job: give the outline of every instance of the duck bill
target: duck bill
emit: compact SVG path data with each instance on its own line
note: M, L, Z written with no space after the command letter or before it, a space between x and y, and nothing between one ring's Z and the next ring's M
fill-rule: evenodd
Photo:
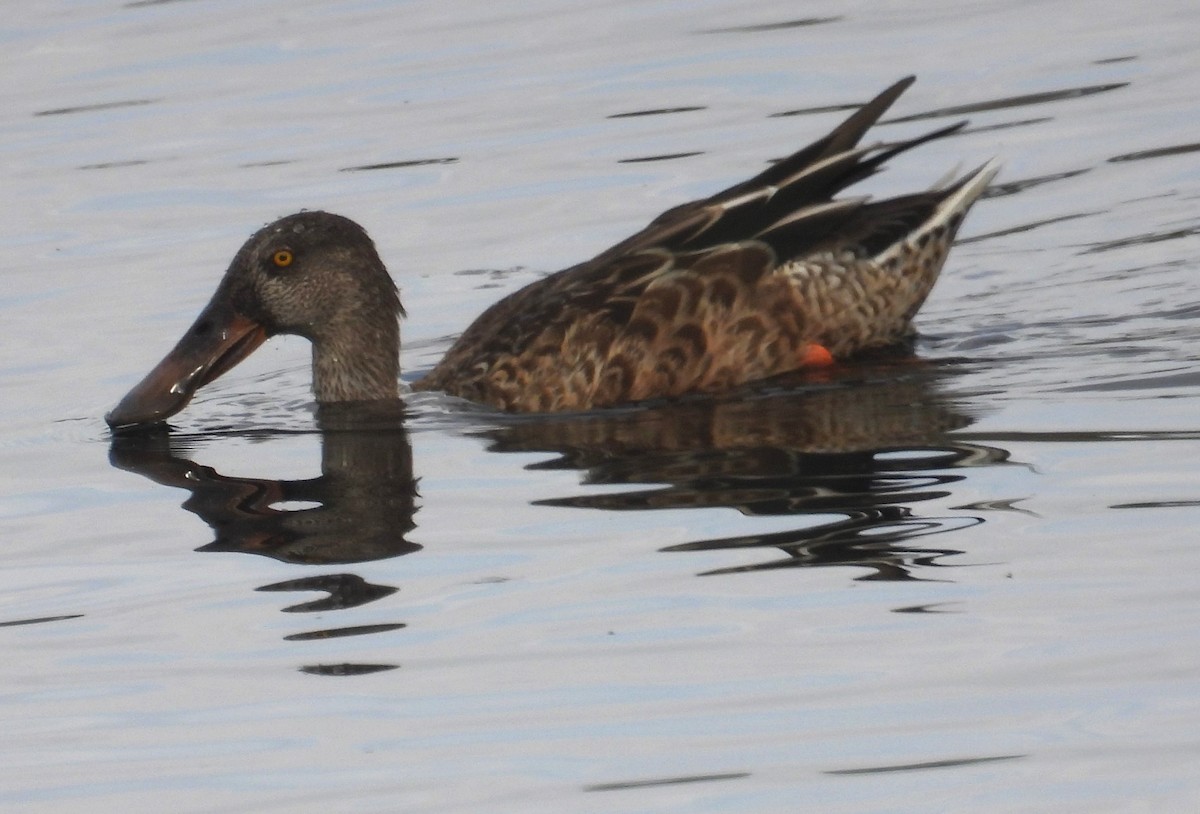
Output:
M169 354L150 371L106 416L107 422L114 430L161 423L184 408L197 390L225 373L253 352L267 337L267 331L261 324L239 313L224 300L215 300L207 306Z

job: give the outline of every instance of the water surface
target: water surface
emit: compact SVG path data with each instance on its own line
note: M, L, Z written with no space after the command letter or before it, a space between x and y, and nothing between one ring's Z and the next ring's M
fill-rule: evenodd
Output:
M836 2L810 8L770 2L523 4L138 2L14 6L4 22L0 156L9 203L0 226L0 534L6 578L0 601L0 800L19 811L1109 811L1188 810L1199 801L1200 656L1198 355L1200 150L1195 39L1200 12L1181 0L1117 9L1081 2L978 4ZM278 339L200 395L168 435L112 440L100 418L189 325L242 240L261 223L303 207L343 212L368 227L403 290L405 379L427 370L475 314L507 292L614 243L669 206L729 185L822 133L849 109L908 72L920 76L877 135L897 139L969 117L964 133L906 155L863 188L879 196L925 187L951 169L1000 156L1006 168L976 208L921 319L916 359L860 366L823 381L783 382L732 397L566 418L514 420L426 394L367 430L322 431L309 397L306 344Z

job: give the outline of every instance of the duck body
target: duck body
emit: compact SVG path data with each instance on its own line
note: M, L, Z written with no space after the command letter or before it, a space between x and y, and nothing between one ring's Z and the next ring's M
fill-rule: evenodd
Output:
M641 232L591 260L531 284L494 304L468 328L432 372L414 386L421 390L438 390L513 411L579 410L694 392L723 392L743 384L898 343L912 333L912 319L932 289L963 218L998 169L989 163L947 187L878 202L860 198L833 200L837 192L873 173L891 156L959 129L962 123L906 142L857 149L867 129L913 81L910 77L889 88L822 139L745 182L710 197L669 210Z
M824 137L741 184L665 212L642 231L590 260L541 279L498 301L473 322L415 390L437 390L511 411L583 410L654 398L727 391L747 383L895 344L911 336L913 318L933 287L963 218L999 168L991 162L946 185L882 201L834 196L876 171L893 155L960 130L963 122L908 141L857 147L865 133L913 80L910 76L887 89ZM213 300L177 347L106 418L115 427L155 423L181 409L197 388L231 367L271 333L299 333L314 344L314 390L319 402L396 398L400 307L394 286L365 231L346 217L303 211L260 229L240 250ZM208 342L188 339L200 332Z

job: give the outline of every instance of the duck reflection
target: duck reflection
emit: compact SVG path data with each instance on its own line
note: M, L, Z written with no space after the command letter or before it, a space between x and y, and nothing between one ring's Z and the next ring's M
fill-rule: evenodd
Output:
M584 485L630 485L628 490L578 494L541 502L546 505L617 511L719 507L735 508L747 515L796 517L795 527L769 533L696 540L660 549L666 553L723 549L760 549L777 555L758 563L702 572L707 575L792 567L859 566L869 570L861 579L906 580L922 578L961 550L945 545L931 546L928 539L981 523L984 505L956 505L947 515L919 511L923 503L943 506L970 468L1006 463L1006 450L964 442L953 434L971 423L969 415L938 389L938 369L911 363L856 370L854 379L788 385L728 399L708 399L570 415L514 416L487 414L492 426L478 432L495 452L550 452L557 456L529 468L580 470ZM189 439L166 432L113 437L111 459L114 466L191 493L182 506L211 526L216 538L198 551L244 552L308 566L359 563L410 554L422 548L405 537L414 527L417 493L411 449L403 421L404 405L398 401L362 407L326 405L317 413L322 445L321 476L304 480L274 480L227 476L190 459ZM313 612L361 606L397 592L396 586L372 584L355 573L309 576L260 587L264 591L322 591L326 597L285 607L287 612ZM303 632L290 639L324 639L399 629L400 623ZM302 667L307 672L342 675L388 669L396 665L337 664Z
M759 393L756 397L666 405L650 410L522 419L487 433L493 451L554 452L560 456L529 468L584 470L584 484L641 484L641 489L580 495L542 501L547 505L613 510L707 507L733 507L748 515L793 515L810 520L789 531L690 542L661 549L667 552L754 548L781 550L786 556L757 564L705 572L709 574L791 567L860 565L870 570L862 579L915 580L913 566L934 566L960 550L916 544L916 540L983 523L978 515L935 516L918 513L916 504L950 497L952 486L966 477L958 470L1007 462L1006 450L957 441L949 434L970 424L972 419L937 390L938 371L914 365L898 374L895 367L876 380L831 382L817 388Z
M165 432L113 436L109 459L115 467L135 472L161 484L188 490L191 494L182 507L206 521L217 537L198 551L254 553L291 563L318 565L357 563L394 557L418 551L422 547L404 538L414 527L416 485L412 470L412 451L403 422L403 403L397 402L321 406L318 416L322 445L321 476L303 480L273 480L227 476L189 460L188 441Z

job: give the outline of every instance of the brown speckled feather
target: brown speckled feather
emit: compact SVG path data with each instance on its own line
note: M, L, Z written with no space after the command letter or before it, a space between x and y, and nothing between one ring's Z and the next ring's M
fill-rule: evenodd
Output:
M867 130L913 80L908 77L869 102L828 135L749 180L713 196L669 210L637 234L588 261L531 284L493 305L468 328L433 371L415 385L418 390L439 390L516 412L584 409L691 392L717 392L803 367L816 345L838 359L903 340L911 331L911 320L930 292L964 215L998 170L991 162L944 188L878 202L863 198L835 200L837 192L877 171L889 157L960 129L960 123L902 143L856 147Z

